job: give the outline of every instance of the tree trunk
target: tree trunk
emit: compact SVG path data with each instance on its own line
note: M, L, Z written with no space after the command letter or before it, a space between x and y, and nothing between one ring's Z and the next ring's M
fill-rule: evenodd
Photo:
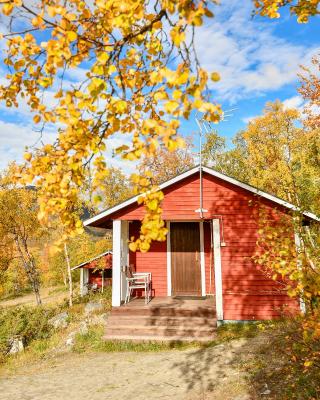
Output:
M67 275L64 270L63 272L62 270L62 275L64 287L66 288L67 286Z
M40 285L39 274L35 262L33 255L29 251L28 246L26 240L22 239L21 238L23 249L22 248L18 237L16 237L15 242L21 259L28 278L31 285L36 298L37 306L42 304L40 293Z
M73 286L71 270L70 261L67 246L66 242L65 241L64 246L65 257L67 265L67 270L69 286L69 306L71 307L73 304Z

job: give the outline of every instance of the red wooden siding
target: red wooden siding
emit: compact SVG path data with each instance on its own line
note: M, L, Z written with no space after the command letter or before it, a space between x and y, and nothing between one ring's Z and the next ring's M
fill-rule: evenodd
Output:
M107 254L103 256L85 264L83 264L82 268L92 269L105 267L103 268L107 269L112 269L112 254Z
M220 239L225 241L226 246L221 248L222 264L223 296L224 320L243 320L268 319L278 316L281 308L288 306L293 310L299 309L297 301L288 297L284 292L280 292L276 283L266 278L262 272L258 270L251 258L255 250L257 235L257 208L252 206L258 199L255 195L243 189L205 173L203 181L203 207L208 210L204 215L205 219L219 218L224 231L224 236ZM162 204L164 220L199 220L199 214L194 211L199 208L199 177L198 173L179 182L164 190L165 196ZM145 254L140 253L130 254L130 263L134 263L138 271L152 271L153 286L155 296L167 296L167 283L166 242L153 244L151 250ZM111 219L142 220L144 213L143 207L135 204L113 214ZM204 222L204 231L205 262L206 278L206 290L209 294L210 254L210 222ZM271 211L277 207L273 202L259 198L259 204ZM130 236L138 234L139 225L135 223L130 223ZM214 290L214 271L212 277L212 284Z
M98 270L94 271L93 269L89 269L89 274L88 278L89 284L97 284L98 288L101 288L102 286L102 275L101 270ZM112 279L110 275L110 277L106 277L108 273L107 269L104 274L105 278L104 279L104 286L111 286L112 282Z
M153 242L150 249L147 253L136 252L134 253L130 251L129 256L129 263L134 265L136 272L151 272L152 276L152 282L153 296L167 296L167 254L166 256L167 245L166 241L164 242ZM129 224L129 237L133 236L137 237L139 232L140 226L140 221L134 221Z

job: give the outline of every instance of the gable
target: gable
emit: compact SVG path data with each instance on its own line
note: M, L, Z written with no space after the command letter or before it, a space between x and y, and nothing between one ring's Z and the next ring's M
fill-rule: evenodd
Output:
M215 215L219 214L223 215L235 213L249 214L250 201L257 200L273 208L277 208L283 210L296 210L295 206L285 201L251 186L234 179L209 168L203 166L203 208L207 210L204 214L204 219L210 219ZM195 212L200 208L200 188L199 167L196 167L160 185L165 197L162 203L163 215L163 219L199 219L199 213ZM144 215L144 210L143 205L138 205L137 202L138 195L108 210L102 212L96 216L83 222L85 226L104 226L105 222L115 219L125 219L129 220L142 219ZM314 214L308 213L304 213L305 216L312 219L319 220Z

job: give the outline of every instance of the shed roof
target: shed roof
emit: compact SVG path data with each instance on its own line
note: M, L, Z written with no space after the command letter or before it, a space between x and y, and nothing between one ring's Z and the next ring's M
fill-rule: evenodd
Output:
M290 210L297 211L302 211L296 206L278 197L263 191L257 188L240 181L208 167L203 166L202 171L229 183L246 190L256 195L269 200L274 203L282 206ZM115 206L101 212L95 216L84 221L84 226L95 226L95 223L130 205L136 203L140 195L137 195ZM199 165L159 185L161 190L166 188L200 171L200 167ZM320 221L320 219L314 214L310 212L303 212L303 215L313 220Z
M83 267L88 264L106 255L111 254L112 254L112 251L108 250L106 252L102 253L95 257L86 261L71 268L71 270L73 270Z

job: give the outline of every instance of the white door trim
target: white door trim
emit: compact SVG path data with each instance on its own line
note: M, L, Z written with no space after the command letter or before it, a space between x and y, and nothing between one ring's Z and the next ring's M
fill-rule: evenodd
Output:
M206 285L205 266L205 262L204 243L204 225L203 221L200 221L199 225L200 237L200 257L201 277L201 286L202 296L206 296Z
M172 276L171 271L172 271L171 258L171 241L170 222L199 222L200 242L200 256L201 278L201 295L206 297L206 287L205 282L206 284L205 271L205 265L204 242L204 238L203 221L191 220L178 220L174 221L170 220L171 221L167 221L168 234L167 235L167 295L172 297L172 279L171 281Z
M167 236L167 296L171 297L172 295L172 291L171 272L171 250L170 231L170 221L167 221L167 227L168 231Z
M112 307L119 307L121 304L121 220L113 220L113 243L112 274Z
M217 320L222 322L223 318L223 300L222 277L222 272L221 253L220 230L220 219L213 219L212 222L213 236L214 258L214 262L215 284L216 306Z

